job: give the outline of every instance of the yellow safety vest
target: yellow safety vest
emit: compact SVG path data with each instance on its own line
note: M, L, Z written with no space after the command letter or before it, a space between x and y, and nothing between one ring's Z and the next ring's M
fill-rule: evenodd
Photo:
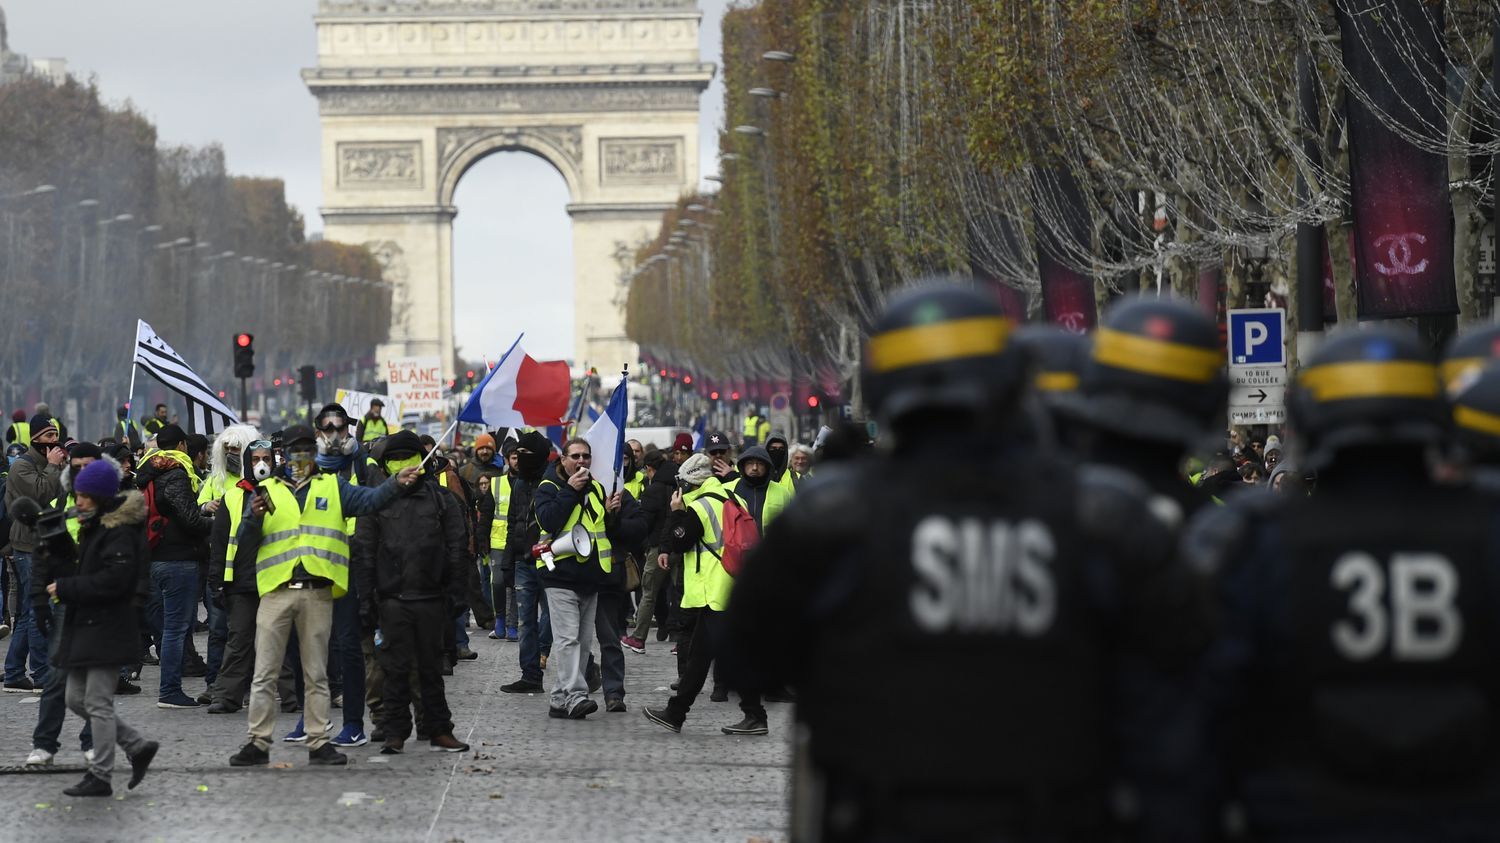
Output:
M771 431L769 422L762 420L757 429L757 437L759 442L764 444L769 437Z
M743 427L743 433L744 437L748 438L756 436L759 430L759 419L757 415L752 414L746 417Z
M78 540L80 523L76 515L67 517L65 522L66 528L71 537L76 544ZM60 503L65 511L74 507L76 503L74 494L70 492L66 497L65 502L63 497L60 496L52 502L53 508L58 508Z
M278 478L267 479L262 485L268 492L275 509L264 516L261 541L256 560L256 579L258 592L262 597L291 580L295 566L300 563L309 574L332 581L332 596L336 599L347 593L349 570L349 545L339 492L339 480L335 475L318 475L310 481L305 506L299 507L292 489Z
M612 547L606 534L605 519L605 496L603 486L596 481L591 481L584 503L575 506L569 518L557 534L544 536L543 540L550 543L558 537L568 534L576 524L582 523L589 535L603 572L607 574L612 571ZM581 564L586 564L589 560L572 553L555 555L554 563L574 558ZM537 568L545 568L545 561L538 559ZM558 485L554 480L543 480L544 484Z
M509 509L513 488L509 474L492 477L491 484L491 491L494 502L494 512L490 534L490 550L504 550L507 545L510 519Z
M14 422L11 427L15 434L15 442L23 445L29 447L31 443L31 434L29 422Z
M721 560L723 551L723 501L709 494L722 497L726 489L716 480L709 480L697 489L684 496L684 502L697 517L702 528L703 537L694 548L683 554L684 566L682 608L689 609L706 607L716 611L726 610L733 579L723 568Z
M762 533L769 527L771 523L791 502L792 493L785 488L778 482L772 482L767 484L765 500L762 509L762 517L759 525ZM739 484L743 478L737 478L724 488L732 492L737 491Z
M388 435L388 427L383 417L372 420L366 418L363 433L361 440L363 442L368 442Z
M346 518L346 532L351 538L355 531L357 524L357 519L353 517ZM347 482L351 485L356 486L360 485L358 471L351 469L350 476ZM367 467L374 464L374 460L366 456L366 461Z
M783 472L781 479L773 481L771 485L781 488L789 498L796 493L796 485L798 477L792 469L788 468Z
M238 549L238 532L242 520L246 493L244 489L236 484L228 487L225 491L222 506L227 507L229 522L229 535L224 562L224 582L234 581L234 562Z
M200 506L211 501L224 497L225 491L224 484L228 478L217 478L211 474L200 488L197 501Z
M634 479L625 482L624 487L628 493L639 502L645 483L645 475L643 471L638 470Z
M133 423L124 419L119 419L117 423L118 434L125 443L129 444L130 435L134 427Z

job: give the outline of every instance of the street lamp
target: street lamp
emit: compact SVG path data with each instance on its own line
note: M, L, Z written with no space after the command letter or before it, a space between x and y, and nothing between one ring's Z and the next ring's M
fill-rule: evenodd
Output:
M774 50L763 53L762 60L786 63L794 62L797 59L793 53L785 51Z
M785 97L785 93L766 87L757 87L748 89L747 93L751 96L768 99L779 99Z
M760 127L749 124L737 126L733 129L737 133L749 136L758 137L764 137L767 131Z

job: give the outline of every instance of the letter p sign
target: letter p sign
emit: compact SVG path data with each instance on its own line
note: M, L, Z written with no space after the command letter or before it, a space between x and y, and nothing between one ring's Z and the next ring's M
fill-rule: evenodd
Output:
M1245 309L1228 311L1230 363L1238 365L1255 365L1276 366L1285 364L1284 335L1284 311L1277 309Z

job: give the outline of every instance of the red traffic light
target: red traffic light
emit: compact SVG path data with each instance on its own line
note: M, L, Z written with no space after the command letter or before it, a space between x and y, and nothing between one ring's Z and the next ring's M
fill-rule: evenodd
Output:
M324 371L318 370L316 373L316 378L320 379L324 378Z
M741 396L738 391L731 392L731 399L736 401L740 400Z
M475 377L475 370L466 370L466 377L471 380Z
M277 377L274 381L274 385L277 386L281 386L282 384L282 379Z
M253 335L246 333L238 333L235 338L235 345L241 348L246 348L252 345L253 339Z
M456 379L448 379L448 385L451 390L456 384Z
M667 377L668 373L666 369L664 369L666 368L660 369L660 376L664 378Z
M224 390L219 390L218 393L218 397L222 399L226 397L226 394Z
M715 401L719 400L721 394L717 391L712 391L710 394L710 399Z
M689 375L683 375L683 383L686 385L690 385L692 382L692 377Z
M816 408L819 404L819 400L817 396L808 396L807 403L810 408Z

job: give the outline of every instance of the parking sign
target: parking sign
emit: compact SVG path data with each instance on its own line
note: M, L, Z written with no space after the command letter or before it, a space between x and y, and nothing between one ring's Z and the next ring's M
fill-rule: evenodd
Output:
M1231 310L1227 313L1229 341L1229 363L1233 366L1282 366L1286 364L1284 339L1285 333L1285 310L1260 308Z

